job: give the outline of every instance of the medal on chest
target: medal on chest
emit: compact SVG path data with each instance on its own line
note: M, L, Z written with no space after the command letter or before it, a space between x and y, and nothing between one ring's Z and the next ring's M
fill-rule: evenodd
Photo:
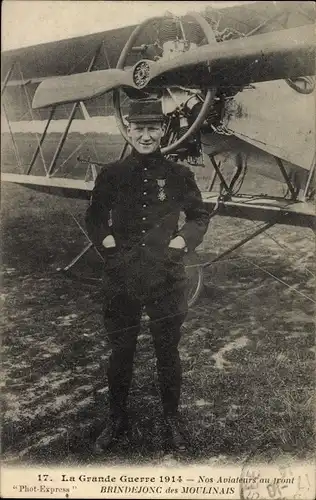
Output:
M166 181L165 179L157 179L158 189L158 198L160 201L164 201L165 200L167 196L165 190L164 192L164 188Z

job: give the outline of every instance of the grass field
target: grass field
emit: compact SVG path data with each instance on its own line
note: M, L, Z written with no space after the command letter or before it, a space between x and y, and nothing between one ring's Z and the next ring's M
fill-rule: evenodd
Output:
M279 225L247 244L224 261L220 261L206 269L206 290L196 305L191 309L184 325L180 349L183 367L182 409L191 439L189 454L182 460L222 464L236 463L250 456L265 462L275 461L285 456L301 460L312 458L314 446L314 377L315 359L314 296L315 288L314 243L312 230ZM55 270L68 263L84 243L84 238L72 219L71 212L82 218L87 204L32 192L17 186L2 184L2 256L3 338L2 353L4 406L2 436L3 461L10 464L33 463L99 463L100 459L93 456L91 446L107 410L107 386L105 372L109 352L102 324L100 292L81 283L67 280ZM104 457L103 463L157 463L162 452L161 429L161 411L151 338L144 322L139 340L135 361L133 383L129 403L134 429L133 444ZM215 217L211 222L204 243L199 250L204 258L212 258L255 227L252 221ZM81 265L81 270L97 265L92 251Z

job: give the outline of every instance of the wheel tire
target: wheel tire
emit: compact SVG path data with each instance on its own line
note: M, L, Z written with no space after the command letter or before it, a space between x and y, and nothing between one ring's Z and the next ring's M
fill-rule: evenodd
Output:
M196 265L198 266L187 266L186 271L188 279L188 307L191 308L195 305L199 298L203 289L204 271L203 267Z

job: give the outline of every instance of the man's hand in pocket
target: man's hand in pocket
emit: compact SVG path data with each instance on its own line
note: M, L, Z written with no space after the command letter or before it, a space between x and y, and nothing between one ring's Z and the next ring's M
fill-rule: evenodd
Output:
M179 249L183 249L186 247L186 243L183 237L181 236L177 236L171 240L169 244L169 248Z
M102 242L102 245L106 248L112 248L116 247L116 243L114 237L112 235L108 235Z

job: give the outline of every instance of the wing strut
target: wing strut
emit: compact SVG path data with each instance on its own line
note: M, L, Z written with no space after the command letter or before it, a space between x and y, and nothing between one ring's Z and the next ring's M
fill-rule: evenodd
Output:
M53 173L58 159L65 142L71 125L78 107L80 105L80 101L77 101L73 106L70 114L68 120L66 127L59 142L52 160L48 170L48 174L50 177ZM99 46L92 59L86 72L90 72L92 71L97 59L103 44L103 41Z
M21 168L22 164L17 145L14 136L10 123L9 117L4 103L4 100L2 99L2 107L4 114L8 127L12 143L15 156L19 168ZM16 61L14 61L11 66L7 73L2 86L1 89L1 98L4 94L7 86L12 74L16 64Z
M212 260L202 264L203 267L207 267L218 261L222 259L251 240L265 231L278 223L279 223L283 222L280 216L278 216L265 224L230 248L219 255Z
M23 81L22 86L26 99L29 113L32 121L35 121L34 118L33 110L29 93L28 92L27 86L28 80L25 80L22 70L21 65L19 60L17 64L19 70L20 76L22 83ZM38 144L37 148L41 156L42 162L46 174L47 176L47 168L45 159L42 148L41 138L39 138L39 134L35 131L35 136Z
M56 164L63 147L80 101L77 101L73 106L65 129L58 144L55 152L48 168L47 169L45 159L44 157L42 147L48 132L49 127L56 111L56 106L53 106L51 110L40 138L36 132L37 145L30 163L27 167L25 174L30 175L39 154L40 154L46 174L49 177L53 175L55 170ZM27 101L28 112L31 114L32 120L34 120L30 98L25 85L30 82L24 79L19 61L15 60L6 75L1 88L1 95L2 97L8 85L10 85L10 79L15 68L18 67L20 72L21 78L19 81L23 82L23 87ZM8 127L13 145L14 152L18 166L21 168L23 167L19 154L19 152L10 123L8 115L3 100L2 105L4 115L8 123ZM92 71L94 67L103 46L103 48L107 63L109 62L103 41L102 41L95 52L88 67L87 72Z
M18 166L21 170L22 164L20 156L19 151L19 150L14 137L14 134L11 127L10 122L6 108L3 102L2 103L2 107L6 121L8 126L9 132L11 139L15 156L17 163Z
M81 225L73 214L69 212L72 217L75 221L79 228L86 238L88 242L80 252L72 259L70 263L62 268L58 268L57 271L65 273L65 276L72 277L71 270L76 263L92 248L96 251L100 258L104 261L103 257L101 255L98 251L94 246L83 227ZM125 140L123 147L119 156L119 160L123 159L126 154L128 150L129 143ZM78 160L83 163L88 163L93 171L92 166L98 163L93 162L89 161L91 160L86 160L83 158L78 157ZM93 280L94 282L98 280ZM95 177L94 180L95 182Z
M285 180L289 190L291 194L291 199L294 200L297 198L298 190L294 187L288 174L284 166L282 161L279 157L275 156L274 157L278 165Z
M16 63L17 62L13 62L13 63L7 73L2 86L1 91L1 96L3 95L5 91L9 80L11 76Z
M49 126L54 115L56 107L54 105L51 110L44 129L32 158L31 162L26 172L27 176L30 173L41 150L42 145L46 136Z
M218 176L222 184L222 187L224 187L228 195L231 195L230 187L228 185L224 177L221 172L219 164L217 164L216 159L215 161L214 155L209 155L210 159L215 171L215 175L212 181L212 185L215 180L216 175Z

